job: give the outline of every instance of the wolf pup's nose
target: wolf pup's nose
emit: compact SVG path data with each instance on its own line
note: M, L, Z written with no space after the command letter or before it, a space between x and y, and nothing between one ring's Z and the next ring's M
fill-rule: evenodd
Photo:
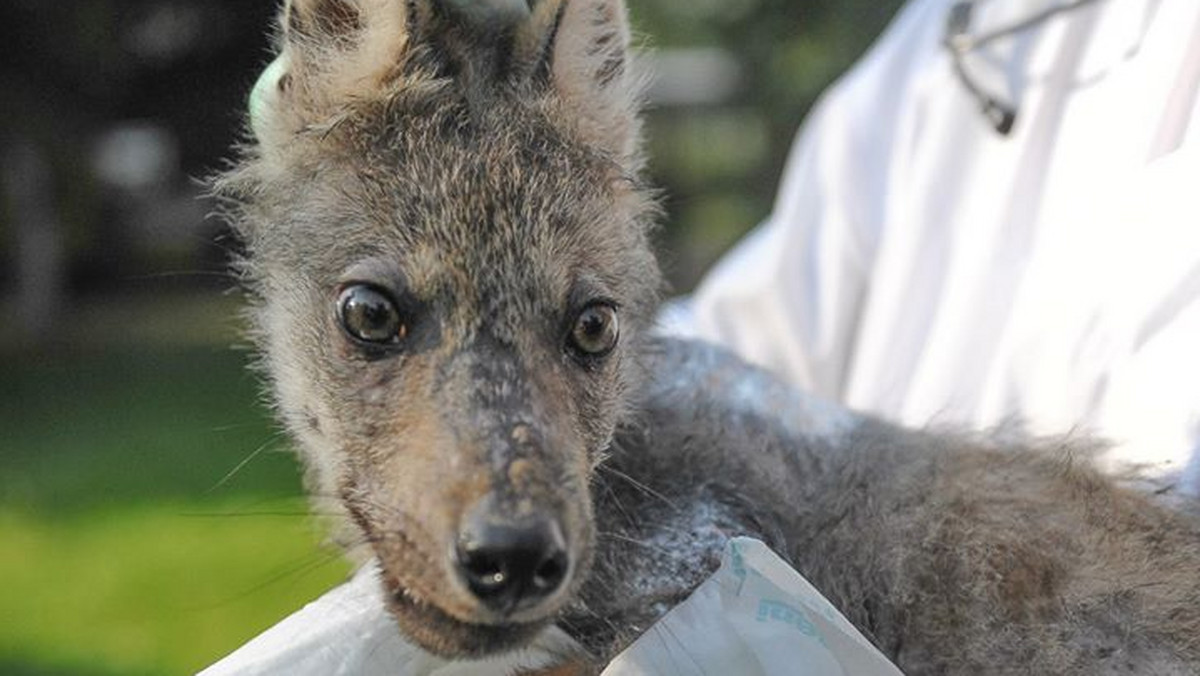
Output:
M561 529L556 520L540 516L510 521L497 514L490 500L485 500L468 514L463 522L456 550L456 563L458 571L472 593L488 608L505 616L534 607L554 594L562 585L568 574L570 563Z

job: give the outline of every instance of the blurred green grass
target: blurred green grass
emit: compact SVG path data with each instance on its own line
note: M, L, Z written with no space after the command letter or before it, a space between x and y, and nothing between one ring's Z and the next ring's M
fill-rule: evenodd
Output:
M0 674L137 675L194 673L342 580L348 569L335 553L322 547L319 530L306 516L296 464L258 401L258 386L245 369L245 355L228 349L182 344L136 344L0 355L0 581ZM254 458L225 482L223 478L253 454Z

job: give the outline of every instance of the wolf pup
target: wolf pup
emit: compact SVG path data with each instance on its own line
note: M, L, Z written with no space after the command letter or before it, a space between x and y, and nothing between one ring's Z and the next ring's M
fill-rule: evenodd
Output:
M648 335L661 280L648 241L656 204L641 175L637 84L630 61L623 0L539 0L531 4L452 0L290 0L281 14L277 59L253 95L253 137L215 186L247 248L242 267L254 295L253 324L281 419L298 443L318 509L343 513L345 544L377 558L398 630L434 654L467 658L514 651L554 624L578 640L584 651L563 658L562 673L593 673L710 574L728 536L757 536L786 557L907 673L1200 674L1200 525L1117 487L1086 466L1087 449L1049 442L1036 449L907 430L812 409L796 392L713 348Z

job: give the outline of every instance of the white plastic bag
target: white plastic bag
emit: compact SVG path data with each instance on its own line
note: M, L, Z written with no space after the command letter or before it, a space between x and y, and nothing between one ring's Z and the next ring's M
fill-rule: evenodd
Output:
M901 672L877 651L811 584L761 542L754 539L736 538L729 543L720 569L697 589L689 599L672 610L607 667L602 676L678 675L705 674L836 676L900 676Z
M432 655L406 641L386 609L383 591L376 566L370 563L361 569L352 580L332 590L252 640L224 659L201 672L199 676L435 676L508 675L519 669L534 669L552 664L556 655L569 654L575 643L557 628L544 632L528 649L491 660L452 662Z

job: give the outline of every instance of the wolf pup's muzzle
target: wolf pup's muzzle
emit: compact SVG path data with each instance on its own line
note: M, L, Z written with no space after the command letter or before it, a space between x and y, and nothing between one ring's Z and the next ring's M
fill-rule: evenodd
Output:
M500 509L495 495L488 495L464 515L454 553L455 569L469 590L485 607L503 617L508 617L518 612L534 610L556 595L570 575L572 564L562 527L557 518L542 510L511 517L509 510Z

